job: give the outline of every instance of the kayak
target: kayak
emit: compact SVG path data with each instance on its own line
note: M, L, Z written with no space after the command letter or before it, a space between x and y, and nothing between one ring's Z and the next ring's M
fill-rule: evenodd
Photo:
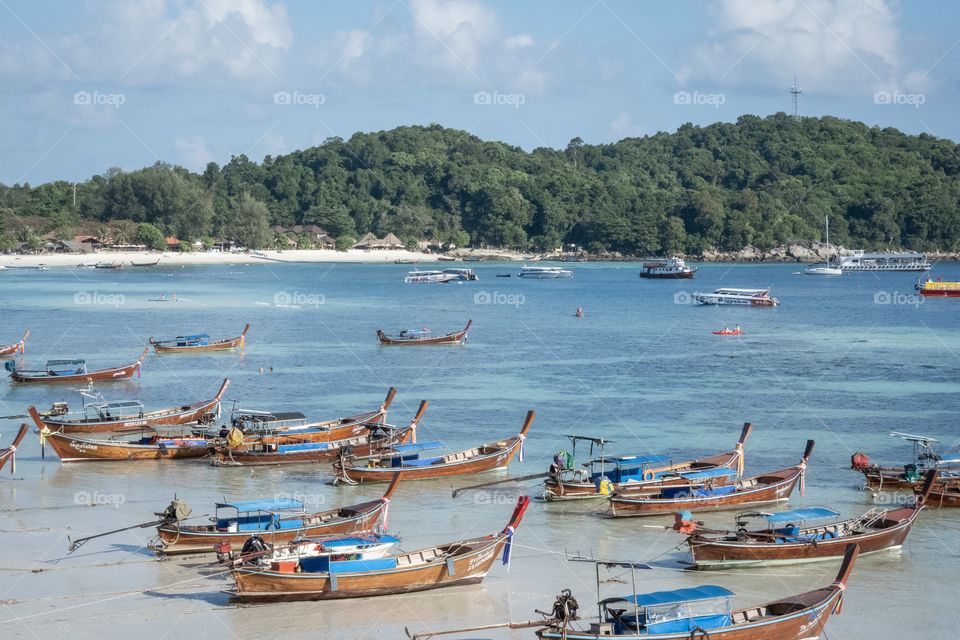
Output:
M711 332L715 335L742 335L743 333L742 329L732 329L734 330L726 329L718 331Z

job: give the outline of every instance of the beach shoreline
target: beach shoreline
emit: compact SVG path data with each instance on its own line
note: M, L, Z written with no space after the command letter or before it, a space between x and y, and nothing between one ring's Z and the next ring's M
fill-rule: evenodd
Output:
M270 250L253 253L208 252L124 252L104 251L93 253L56 253L29 255L10 255L0 256L0 266L8 268L45 266L49 268L92 266L98 263L107 264L120 264L125 268L132 267L132 263L145 264L159 260L156 266L243 264L266 264L279 262L296 263L394 263L398 260L413 263L437 263L438 255L402 250L286 250L281 252Z

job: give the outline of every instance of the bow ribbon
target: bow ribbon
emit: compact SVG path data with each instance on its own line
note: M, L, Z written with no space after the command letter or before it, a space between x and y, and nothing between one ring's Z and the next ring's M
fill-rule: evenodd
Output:
M799 482L800 494L803 497L805 493L805 476L806 464L802 462L799 466L800 470Z
M523 462L524 458L523 453L523 446L525 438L525 434L518 434L519 441L519 445L518 458L519 462Z
M736 468L737 473L738 477L743 475L744 471L745 461L745 456L743 447L743 443L737 443L736 448L737 455Z
M390 498L384 497L380 499L383 504L382 528L385 533L388 527L388 522L389 508Z
M833 586L839 590L840 594L837 600L837 602L832 612L832 615L839 615L842 613L842 609L846 585L842 583L838 582L834 582L832 586Z
M15 474L16 470L16 455L17 447L12 444L9 448L11 465L11 475Z
M508 526L505 531L507 538L504 548L502 559L502 564L507 567L507 573L509 574L512 546L512 541L515 531L514 526Z

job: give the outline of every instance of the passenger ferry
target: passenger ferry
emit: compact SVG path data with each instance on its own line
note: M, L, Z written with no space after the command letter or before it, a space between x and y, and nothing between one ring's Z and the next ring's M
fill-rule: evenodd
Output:
M852 255L840 257L839 267L844 271L927 271L931 269L931 264L924 253L904 252L893 252L867 253L857 250Z
M536 266L532 267L524 266L518 275L522 278L543 279L572 278L573 274L572 271L558 267L546 267Z
M642 270L638 276L642 278L661 279L688 279L693 278L697 269L689 267L686 265L683 259L676 257L670 258L651 258L645 261L642 265Z
M695 293L692 298L702 305L730 305L772 307L779 305L779 300L770 296L770 289L720 288L711 293Z
M415 270L408 273L404 281L406 283L445 283L453 281L477 281L478 277L473 269L455 268L440 270Z

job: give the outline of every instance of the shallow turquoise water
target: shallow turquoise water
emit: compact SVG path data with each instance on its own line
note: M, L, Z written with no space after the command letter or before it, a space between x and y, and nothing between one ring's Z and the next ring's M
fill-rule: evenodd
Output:
M420 399L432 401L420 430L422 438L442 439L454 450L515 433L529 408L538 412L515 476L540 471L571 433L604 435L623 453L707 454L730 449L744 420L757 427L747 446L747 473L794 465L807 438L817 439L805 495L794 504L828 504L850 514L870 508L871 494L854 489L860 477L846 469L852 452L863 449L884 463L906 462L911 451L887 431L923 432L957 445L956 415L960 405L960 300L914 300L915 274L859 274L827 279L795 275L795 265L703 265L694 281L641 281L636 264L578 263L571 281L531 281L516 278L517 264L478 264L479 282L452 285L403 285L408 265L248 265L108 271L62 269L0 272L1 342L12 342L28 327L27 364L57 357L85 357L92 369L133 361L148 338L205 330L216 337L236 335L248 321L252 326L244 354L146 357L142 379L102 386L109 399L142 399L149 408L211 396L224 376L233 380L227 398L248 407L293 410L321 419L373 408L392 384L400 389L389 419L400 424L411 417ZM679 535L642 527L648 521L606 521L593 515L594 505L532 505L523 525L510 575L497 565L483 586L368 601L296 604L242 609L225 608L223 577L198 577L201 560L152 562L141 548L151 531L137 530L91 543L65 561L66 538L149 520L176 493L203 515L219 498L295 495L312 504L349 504L377 493L379 488L327 487L325 468L215 469L201 463L60 465L51 454L44 463L33 435L22 448L16 475L0 478L0 569L45 569L43 573L0 571L0 599L21 601L0 606L0 618L16 637L48 637L69 629L82 639L101 636L105 627L149 638L211 629L229 638L281 633L295 637L401 637L403 625L419 630L531 617L563 586L572 587L586 608L596 599L592 565L564 561L564 549L613 559L659 560L658 569L640 575L642 591L713 582L734 587L746 604L801 591L832 579L832 565L706 575L677 572ZM933 615L952 604L960 513L925 513L900 556L864 558L854 576L844 614L830 623L829 638L909 636L913 623L882 594L925 592L927 637L952 637L952 626ZM450 481L403 485L392 506L391 523L410 549L500 529L508 516L518 487L450 500ZM460 328L470 317L475 322L467 346L418 349L377 347L374 331L428 326L437 333ZM721 286L771 286L783 304L775 309L708 308L689 305L689 294ZM11 415L77 395L69 389L0 383L0 414ZM746 332L741 338L713 336L710 331L739 322ZM10 441L19 421L0 421L0 444ZM943 279L960 279L960 264L937 265ZM730 521L730 513L704 517L717 526ZM179 302L148 302L161 293ZM572 316L582 304L586 318Z

